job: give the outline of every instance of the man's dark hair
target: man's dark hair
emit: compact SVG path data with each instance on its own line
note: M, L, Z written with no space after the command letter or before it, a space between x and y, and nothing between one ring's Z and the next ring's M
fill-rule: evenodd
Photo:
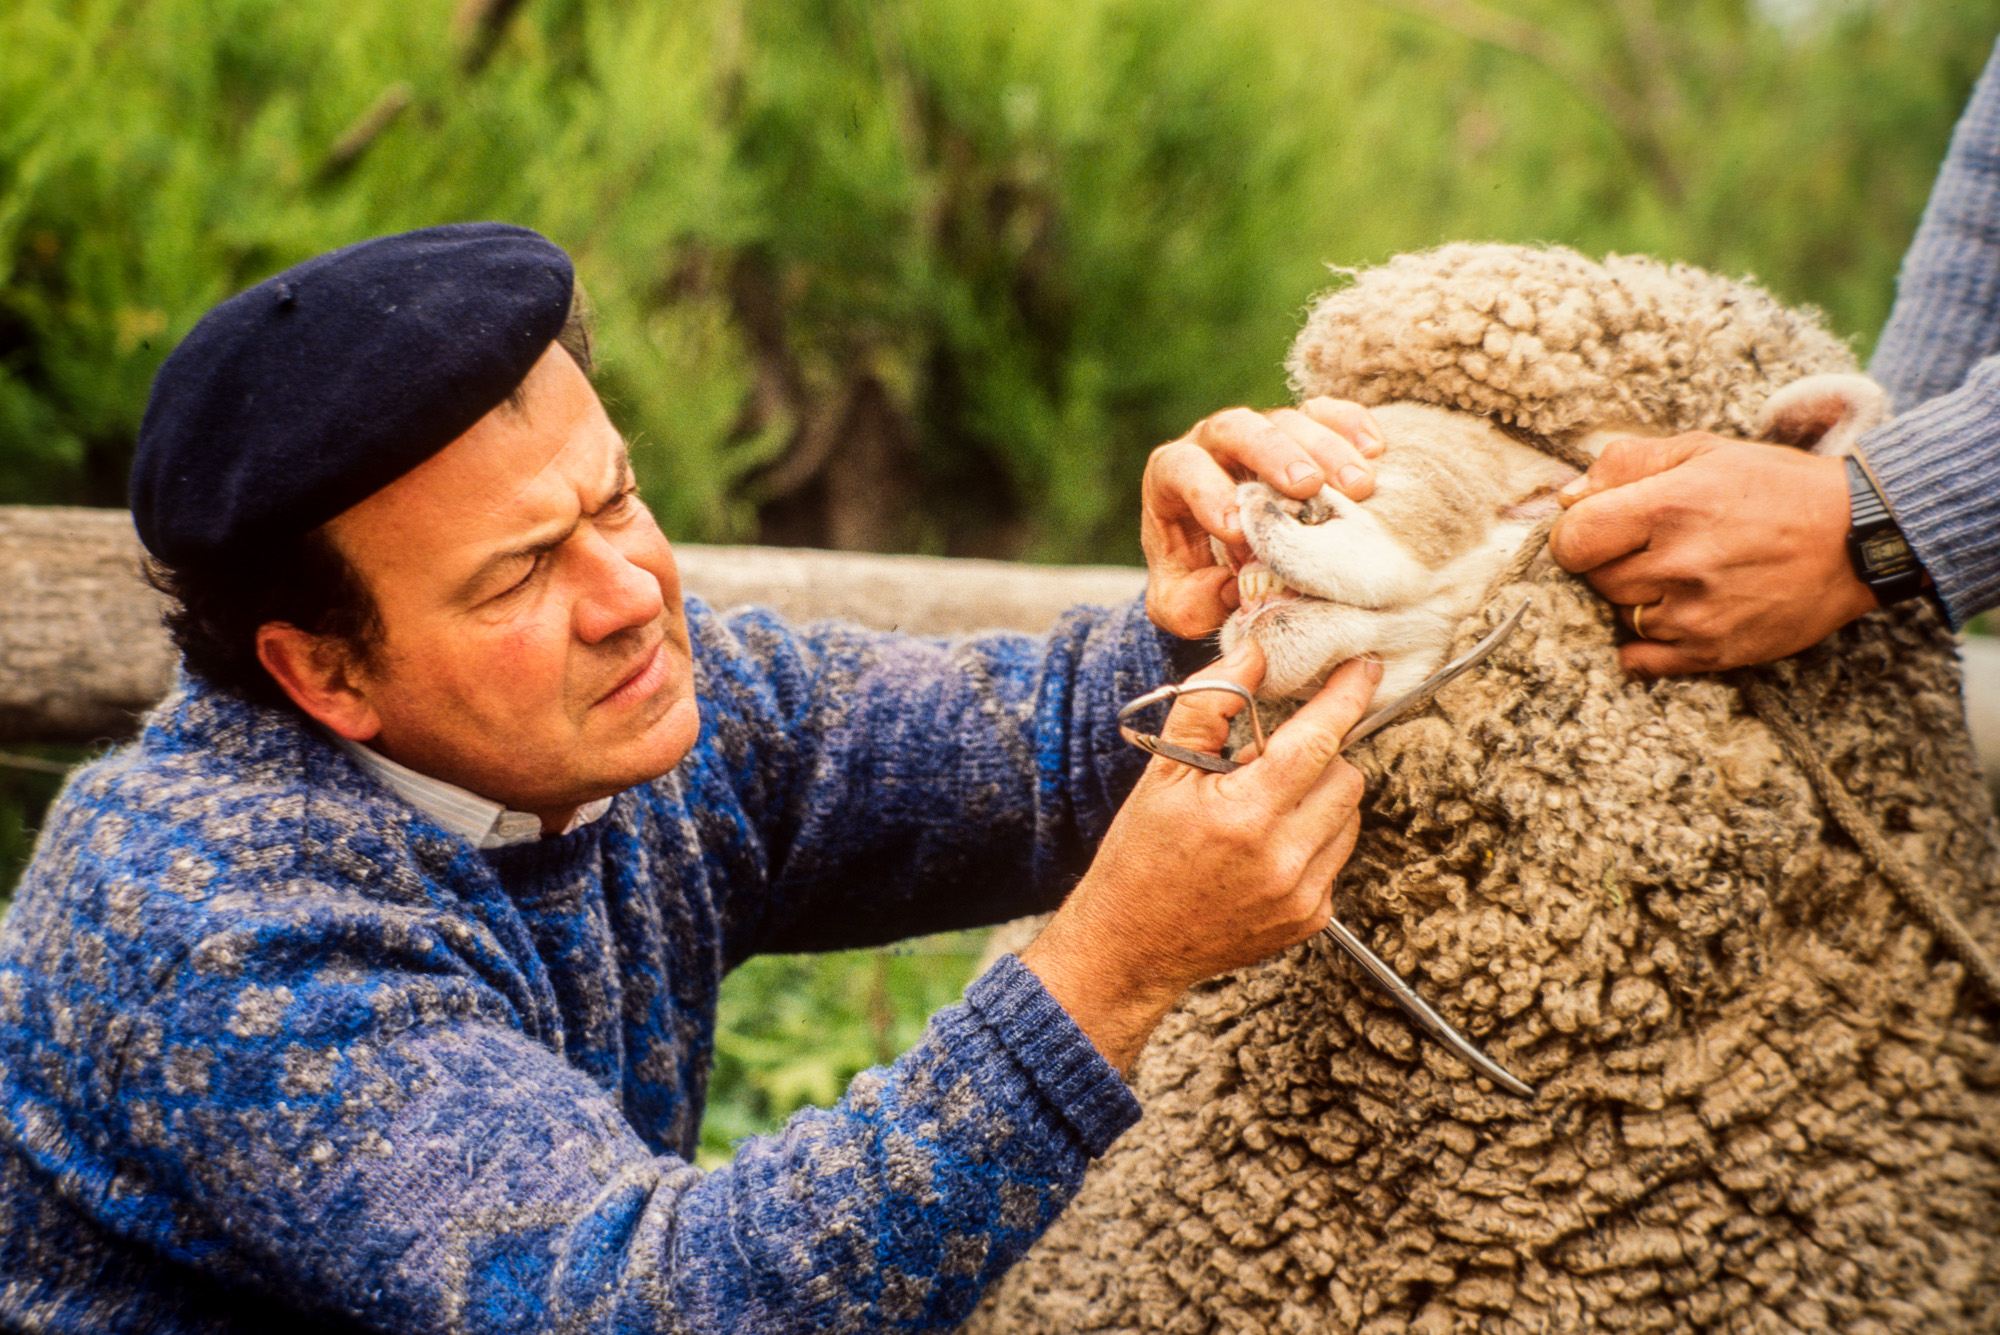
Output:
M290 700L263 667L257 655L256 632L265 623L280 622L340 642L358 666L369 666L379 648L384 628L371 593L321 525L293 539L238 556L225 565L171 567L148 556L143 565L146 581L170 600L162 618L189 671L212 686L263 706L290 707ZM580 287L573 292L569 315L556 341L587 376L595 368L588 313ZM523 388L517 385L504 402L517 413L526 409Z

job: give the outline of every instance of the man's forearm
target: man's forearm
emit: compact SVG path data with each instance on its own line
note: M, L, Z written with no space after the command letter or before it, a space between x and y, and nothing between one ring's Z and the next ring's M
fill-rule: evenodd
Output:
M2000 356L1981 363L1961 387L1906 412L1862 438L1857 447L1881 487L1901 531L1928 574L1954 626L1962 626L1971 616L2000 604Z
M2000 47L1996 49L1960 120L1916 236L1899 275L1897 300L1869 368L1902 416L1866 436L1859 445L1905 537L1929 574L1954 626L2000 603L2000 362L1988 359L2000 352Z
M348 1037L312 1078L261 1081L273 1102L251 1107L221 1081L173 1096L166 1061L142 1063L131 1095L167 1098L172 1132L148 1152L156 1179L171 1182L232 1237L207 1237L215 1279L270 1289L314 1311L342 1307L380 1330L435 1331L673 1330L778 1334L850 1327L944 1332L964 1322L988 1286L1032 1243L1074 1195L1087 1163L1139 1117L1135 1099L1028 971L1010 956L969 987L966 1003L939 1013L918 1045L893 1064L860 1074L835 1109L802 1111L777 1135L744 1141L727 1167L708 1173L643 1145L612 1096L554 1053L503 1025L467 1022ZM247 1156L296 1168L262 1177L232 1171ZM328 1034L303 1033L268 1042L311 1053Z

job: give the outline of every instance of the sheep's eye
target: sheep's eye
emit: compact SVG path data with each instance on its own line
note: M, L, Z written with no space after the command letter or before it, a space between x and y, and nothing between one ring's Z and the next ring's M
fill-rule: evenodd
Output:
M1317 526L1337 517L1337 512L1332 504L1325 497L1317 495L1303 502L1297 518L1302 525Z

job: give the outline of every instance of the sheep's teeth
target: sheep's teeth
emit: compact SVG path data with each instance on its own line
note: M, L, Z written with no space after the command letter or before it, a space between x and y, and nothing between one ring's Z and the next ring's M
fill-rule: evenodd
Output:
M1239 589L1245 602L1255 602L1271 598L1291 591L1287 585L1269 569L1261 566L1250 566L1240 572L1238 577Z

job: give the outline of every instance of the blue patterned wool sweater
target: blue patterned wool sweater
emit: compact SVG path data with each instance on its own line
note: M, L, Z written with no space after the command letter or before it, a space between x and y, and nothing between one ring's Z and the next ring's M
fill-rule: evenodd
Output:
M566 836L482 854L390 794L308 724L190 684L157 710L139 741L78 773L56 806L0 939L0 1328L38 1331L865 1331L950 1329L1067 1202L1086 1167L1139 1114L1128 1090L1030 973L1008 956L895 1065L859 1076L836 1109L802 1113L777 1137L745 1142L725 1170L693 1168L720 979L757 951L845 948L1052 907L1086 859L1140 766L1112 727L1117 702L1163 679L1167 644L1136 609L1070 615L1046 640L1001 635L942 644L825 625L796 633L761 612L719 618L689 600L703 734L674 773L619 796L606 818Z

